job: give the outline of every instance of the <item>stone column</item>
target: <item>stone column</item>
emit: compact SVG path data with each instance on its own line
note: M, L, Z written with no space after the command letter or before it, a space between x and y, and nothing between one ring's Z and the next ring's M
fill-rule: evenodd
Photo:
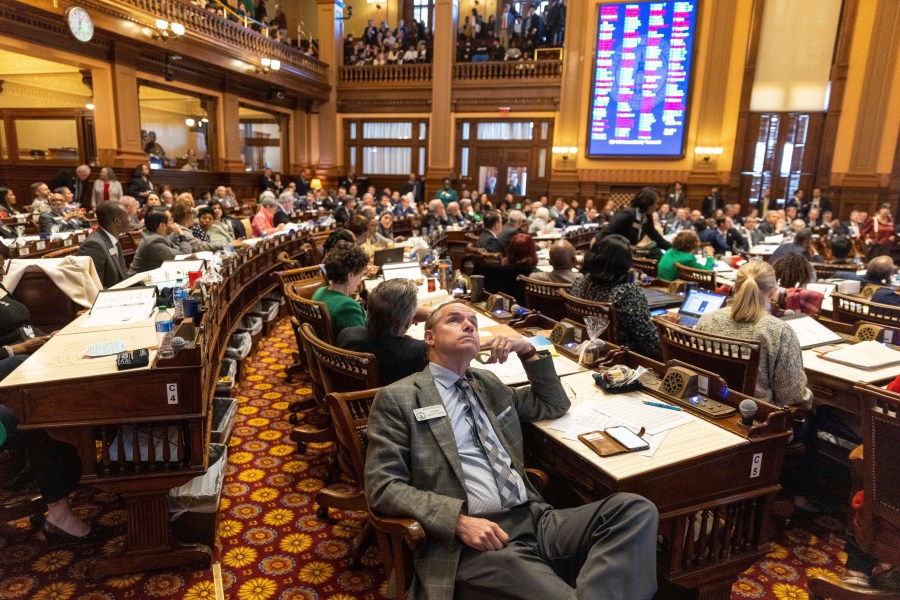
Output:
M429 132L429 141L428 164L425 181L425 196L426 200L434 197L434 193L441 187L441 179L454 176L454 141L455 137L454 122L452 115L452 87L459 4L459 0L436 0L434 10L434 41L432 65L432 111Z

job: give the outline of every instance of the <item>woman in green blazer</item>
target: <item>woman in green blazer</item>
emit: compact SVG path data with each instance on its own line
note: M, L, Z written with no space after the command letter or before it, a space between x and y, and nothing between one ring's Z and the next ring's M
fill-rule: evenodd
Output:
M658 278L668 281L674 281L677 277L677 269L674 263L679 263L684 266L699 269L712 270L715 262L712 253L712 248L708 246L704 248L708 255L704 263L697 262L695 254L701 247L701 243L696 233L692 231L683 231L678 233L672 242L672 246L660 259L658 265Z

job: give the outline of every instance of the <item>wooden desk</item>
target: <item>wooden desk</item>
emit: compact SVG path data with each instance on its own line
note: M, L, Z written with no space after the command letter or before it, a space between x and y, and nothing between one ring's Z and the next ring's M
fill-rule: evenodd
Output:
M195 569L209 568L211 549L197 544L183 545L173 539L169 529L168 491L206 472L208 456L212 398L228 338L258 301L276 287L272 273L282 267L276 255L298 256L309 237L293 233L262 241L224 266L222 283L212 289L200 329L183 323L177 333L192 342L168 361L158 358L152 349L148 368L117 372L114 357L87 359L83 357L87 344L105 339L125 339L127 347L154 346L156 341L152 318L125 328L81 327L84 316L69 324L0 384L5 404L18 416L21 429L44 429L53 437L74 445L82 459L83 483L122 495L126 507L128 528L123 555L99 558L87 568L90 576L100 578L128 572L189 566ZM159 440L141 446L141 440Z
M638 493L655 503L660 513L659 534L663 540L656 567L661 586L657 598L696 598L704 600L719 600L730 597L730 588L740 573L764 556L768 549L770 511L775 493L780 489L779 477L788 435L789 419L786 411L760 403L760 414L769 410L767 424L749 431L740 427L738 416L714 421L701 418L671 430L653 457L649 458L630 454L601 458L579 441L563 439L562 433L548 428L549 422L532 423L524 429L527 464L545 469L551 475L551 487L565 487L574 492L583 503L598 500L616 492ZM590 372L561 378L577 393L576 402L603 392L593 384ZM652 361L629 355L630 367L640 362L653 366ZM744 397L732 391L729 402L737 403Z

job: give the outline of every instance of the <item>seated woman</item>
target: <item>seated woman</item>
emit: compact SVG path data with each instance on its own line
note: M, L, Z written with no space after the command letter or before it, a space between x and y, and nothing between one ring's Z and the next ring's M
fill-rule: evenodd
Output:
M364 327L366 323L366 315L359 303L353 298L364 276L369 263L369 256L362 248L349 242L342 241L326 253L322 265L329 283L328 287L321 287L312 295L312 300L325 303L328 309L335 340L343 329L355 326Z
M4 187L0 187L0 218L6 218L22 214L16 207L16 197L14 193L11 189Z
M380 382L383 387L423 369L428 363L428 349L424 341L411 338L405 334L417 318L417 285L410 279L393 279L381 283L369 294L367 303L368 313L366 327L357 326L344 329L337 338L336 345L347 350L372 353L377 357Z
M215 252L224 248L224 244L211 242L205 231L196 222L194 216L192 203L188 201L179 200L172 206L171 211L173 220L179 225L182 234L190 244L192 252L197 252L208 251ZM203 207L212 217L212 212L209 208Z
M265 197L262 201L259 209L252 221L251 225L254 238L266 234L270 235L283 229L286 225L284 222L276 226L274 222L275 213L279 210L280 206L274 197Z
M771 303L777 298L780 290L773 267L764 261L749 261L737 271L734 300L732 305L702 316L694 329L731 338L761 342L759 368L754 397L783 407L797 406L809 409L812 404L812 393L807 387L807 378L803 367L802 352L797 335L786 322L770 314ZM794 437L804 443L804 455L799 464L784 468L782 485L791 494L797 507L815 512L815 507L805 497L815 492L817 473L816 431L812 413L807 413L806 418L794 424Z
M207 206L213 211L214 221L213 225L207 232L211 242L216 243L226 244L247 236L243 225L240 220L231 217L225 214L223 208L218 200L211 200Z
M658 330L650 319L648 303L640 288L630 282L630 271L632 264L632 255L628 240L622 236L614 234L597 241L585 257L582 269L585 274L573 284L570 293L575 297L590 301L612 303L618 320L618 339L617 343L647 357L660 358L660 346Z
M783 256L772 265L780 288L803 288L809 283L814 280L814 273L810 262L801 254L793 252Z
M734 288L735 294L732 305L704 315L695 327L699 331L735 338L762 342L760 361L755 397L780 406L800 405L810 408L813 394L806 388L807 378L803 368L801 348L797 336L788 324L770 314L771 302L777 298L779 288L773 267L764 261L749 261L738 270Z
M535 270L538 264L538 259L534 242L531 236L522 232L513 236L508 244L506 256L503 259L503 265L522 268L523 274L529 274Z
M0 428L5 434L8 443L14 443L24 451L34 468L34 476L49 511L44 531L47 541L52 545L83 541L90 541L90 527L76 516L70 508L67 497L77 486L81 475L81 463L73 446L54 440L41 430L18 431L16 415L0 404ZM0 283L0 381L7 376L51 337L43 335L30 324L30 314L27 307L18 302ZM4 244L0 244L0 282L3 278L10 251Z
M660 279L667 281L673 281L677 279L677 269L674 263L679 263L684 266L697 269L712 270L715 262L710 246L705 247L707 258L703 263L698 262L695 255L701 249L701 243L696 233L692 231L682 231L677 234L672 242L672 246L660 259L658 265L658 275Z
M405 238L402 236L396 236L393 231L393 226L394 216L390 212L386 211L380 215L376 232L378 235L392 243L402 242Z

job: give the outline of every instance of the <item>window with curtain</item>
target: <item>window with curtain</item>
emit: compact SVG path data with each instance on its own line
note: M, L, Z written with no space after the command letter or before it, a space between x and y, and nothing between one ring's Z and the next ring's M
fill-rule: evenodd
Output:
M368 140L373 139L412 139L413 125L411 122L368 122L363 124L363 137Z
M391 175L408 175L412 170L412 149L408 147L365 146L362 150L363 173L368 174Z
M432 19L434 3L433 0L413 0L413 17L417 22L422 23L430 30L433 30L433 26Z
M478 140L531 140L532 136L533 122L483 122L478 124L477 129Z

